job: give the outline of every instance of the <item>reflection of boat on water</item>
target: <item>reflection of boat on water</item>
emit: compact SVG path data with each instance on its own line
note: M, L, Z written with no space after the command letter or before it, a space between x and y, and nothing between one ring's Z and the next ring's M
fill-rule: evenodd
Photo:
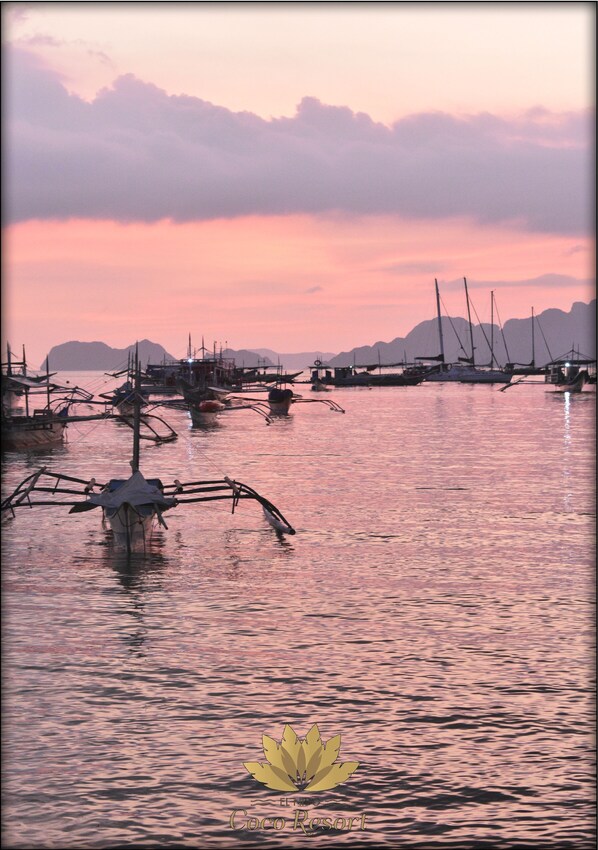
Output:
M279 532L293 534L294 530L275 506L247 485L224 476L220 479L189 481L183 483L175 479L173 483L166 485L158 478L146 479L139 470L139 461L142 418L140 412L139 396L136 392L135 413L133 419L133 451L131 463L132 473L129 478L115 478L102 485L94 478L87 480L51 471L43 467L22 481L11 495L1 503L2 512L9 511L14 515L17 508L56 505L70 506L70 513L78 513L100 508L112 531L116 545L124 548L128 553L145 549L150 540L156 521L166 528L163 514L181 504L227 500L231 503L233 512L241 500L251 499L259 503L269 524ZM140 385L140 373L136 362L136 391Z

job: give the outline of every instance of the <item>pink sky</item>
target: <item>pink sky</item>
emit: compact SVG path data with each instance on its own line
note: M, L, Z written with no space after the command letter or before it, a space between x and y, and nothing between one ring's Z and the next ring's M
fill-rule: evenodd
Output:
M552 4L484 10L482 4L433 7L386 4L375 8L296 6L293 10L228 7L226 16L208 6L44 4L13 9L5 3L9 81L4 117L7 148L3 279L4 335L16 350L24 342L32 365L38 365L52 345L73 339L101 340L120 348L146 336L182 356L188 333L237 348L266 347L281 351L339 351L404 335L418 322L434 316L433 280L437 277L450 313L465 314L460 282L466 274L480 317L487 320L489 291L494 288L503 321L555 306L568 311L572 302L594 298L594 254L592 208L593 89L591 85L593 12L589 6ZM547 49L560 44L547 67Z

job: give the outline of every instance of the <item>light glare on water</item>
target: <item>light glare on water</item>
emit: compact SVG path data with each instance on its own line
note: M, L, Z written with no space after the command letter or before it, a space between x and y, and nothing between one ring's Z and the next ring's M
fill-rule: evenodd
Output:
M142 448L141 471L166 482L228 475L250 485L277 505L297 530L296 537L280 537L266 523L258 505L244 501L232 516L226 504L181 506L164 514L169 530L158 530L147 554L128 559L114 548L95 511L70 517L66 508L24 510L4 524L5 760L5 847L304 847L306 841L393 847L583 848L592 846L594 396L556 396L532 386L501 393L489 386L422 385L412 388L337 391L332 395L348 412L341 416L320 405L298 405L270 426L249 411L224 415L215 429L193 429L183 412L163 414L179 433L178 442ZM340 759L360 762L348 782L312 798L312 815L368 816L363 831L326 830L310 839L299 830L231 830L231 811L293 819L294 809L250 777L242 763L262 759L262 735L279 739L287 722L302 736L317 722L323 738L342 735ZM71 425L68 445L47 452L6 454L3 463L5 492L39 466L100 481L128 474L131 430L109 422Z

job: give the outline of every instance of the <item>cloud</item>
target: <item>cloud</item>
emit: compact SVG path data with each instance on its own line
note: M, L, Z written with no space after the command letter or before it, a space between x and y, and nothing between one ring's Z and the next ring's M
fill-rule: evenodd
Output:
M565 252L565 256L572 256L579 253L587 253L589 249L588 246L580 244L576 244L569 249Z
M581 279L567 275L548 273L534 278L504 281L494 280L475 280L467 278L468 290L481 289L487 292L493 289L510 288L518 289L525 288L541 288L541 290L585 287L591 285L593 281ZM449 281L439 281L439 287L444 290L454 291L463 289L463 277Z
M513 120L485 114L458 117L439 113L413 115L388 127L344 106L329 106L312 97L303 98L294 117L265 120L248 112L236 113L192 96L173 96L130 75L121 76L90 103L68 93L57 74L43 67L28 51L10 47L5 123L6 213L9 220L88 218L149 222L167 219L179 222L256 215L317 214L338 213L357 216L387 214L429 220L464 216L482 224L512 223L526 230L548 233L582 234L593 228L593 203L590 191L592 120L586 113L555 114L539 109Z
M323 291L323 287L319 285L317 285L309 288L304 291L309 294L310 294L318 292Z

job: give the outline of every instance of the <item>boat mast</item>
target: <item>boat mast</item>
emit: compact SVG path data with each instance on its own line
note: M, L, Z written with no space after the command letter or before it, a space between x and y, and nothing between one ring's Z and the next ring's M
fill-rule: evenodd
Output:
M133 454L131 462L132 473L139 471L140 439L140 423L141 419L140 412L140 372L138 358L138 348L136 343L134 363L135 372L134 381L134 407L133 428L134 432L133 449Z
M439 290L438 286L437 279L435 279L435 287L437 310L437 317L439 334L440 348L440 352L441 362L445 363L444 347L443 334L441 316L440 301Z
M47 400L47 405L48 411L50 408L50 400L51 402L50 393L50 383L49 360L49 355L47 355L46 360L46 378Z
M473 328L471 318L470 304L469 299L466 279L464 276L464 282L466 298L467 306L468 319L470 335L471 349L471 365L475 366L474 346L473 333Z
M490 351L491 355L490 368L492 369L494 366L494 353L493 349L494 325L494 321L493 317L494 313L494 292L492 289L491 294L491 310L490 345Z
M534 309L532 305L531 312L531 329L532 351L532 357L531 364L532 368L535 368L535 349L534 326Z

